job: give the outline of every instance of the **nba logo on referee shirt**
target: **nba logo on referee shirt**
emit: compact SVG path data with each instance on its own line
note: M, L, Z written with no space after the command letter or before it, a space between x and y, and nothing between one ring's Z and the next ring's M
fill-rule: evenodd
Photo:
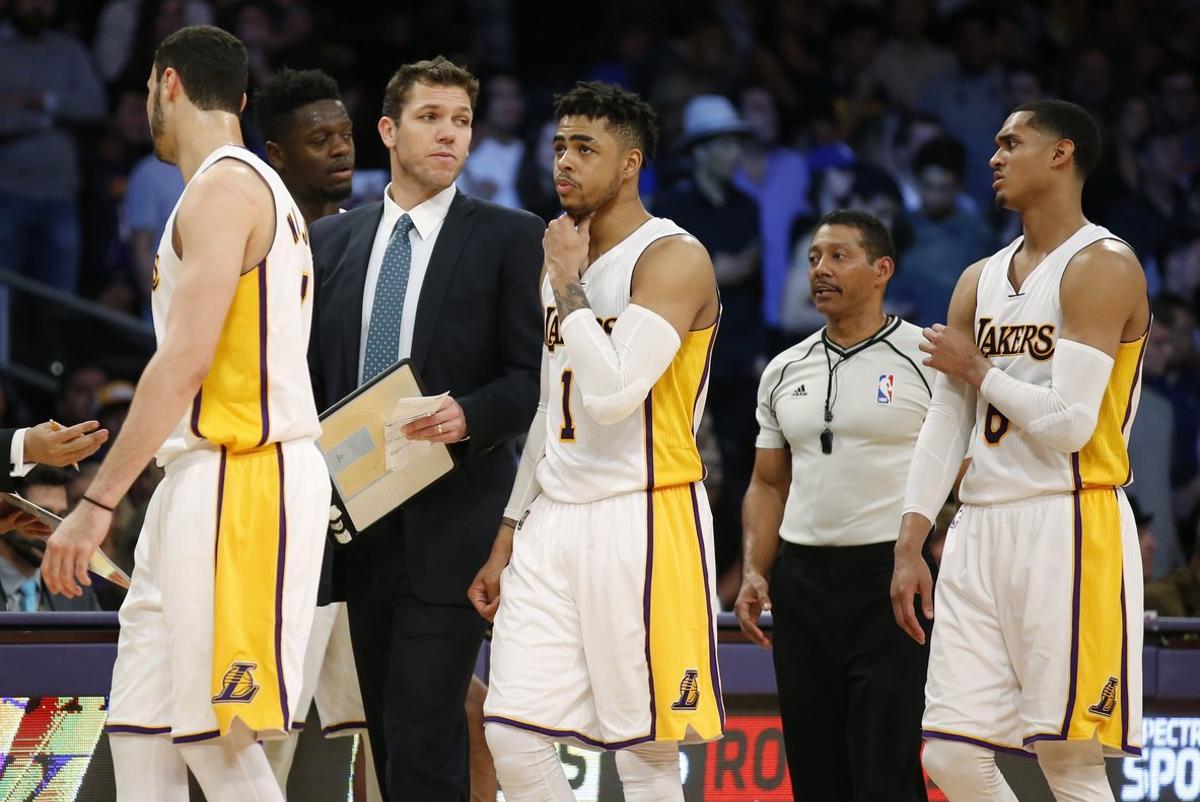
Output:
M680 684L680 697L671 705L671 709L679 711L686 710L692 711L697 709L700 695L698 679L698 671L694 669L686 669Z
M885 405L890 404L893 399L895 378L895 374L883 374L879 376L877 391L877 403Z
M212 698L212 703L223 703L227 702L244 703L250 703L261 688L255 683L251 671L257 668L257 664L250 662L233 662L222 678L222 689L220 693Z

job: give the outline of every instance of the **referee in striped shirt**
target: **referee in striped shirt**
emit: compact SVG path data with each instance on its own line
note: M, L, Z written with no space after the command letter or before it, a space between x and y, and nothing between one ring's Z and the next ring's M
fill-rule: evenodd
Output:
M931 396L932 370L922 366L921 329L883 312L884 291L895 269L894 246L886 226L865 212L837 211L824 216L815 231L809 251L809 283L815 306L826 318L826 327L774 358L760 381L757 415L760 428L753 476L744 501L744 579L735 608L742 630L763 647L772 645L757 624L763 609L773 613L773 653L788 763L794 787L823 802L921 802L927 799L919 758L927 652L895 627L890 597L894 546L909 464Z

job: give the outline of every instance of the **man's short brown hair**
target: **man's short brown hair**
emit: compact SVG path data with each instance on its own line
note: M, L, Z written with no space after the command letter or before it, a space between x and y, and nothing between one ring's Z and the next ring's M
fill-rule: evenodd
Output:
M479 80L466 69L455 64L440 55L432 59L421 61L401 66L392 77L386 86L382 110L383 115L394 120L399 118L410 87L417 82L430 86L444 86L459 87L465 90L468 95L471 108L474 110L479 93Z

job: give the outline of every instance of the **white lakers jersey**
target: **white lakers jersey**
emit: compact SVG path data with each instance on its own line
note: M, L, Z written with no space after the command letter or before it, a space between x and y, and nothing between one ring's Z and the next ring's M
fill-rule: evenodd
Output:
M1132 480L1127 449L1128 434L1140 396L1141 362L1146 339L1145 334L1136 341L1120 344L1092 438L1082 450L1068 455L1041 444L980 397L977 406L976 425L966 454L972 461L961 487L961 499L968 504L996 504L1085 489L1123 486ZM1063 274L1072 258L1085 247L1104 239L1118 239L1106 229L1088 222L1052 252L1028 276L1018 293L1012 288L1008 275L1011 260L1023 241L1022 236L988 260L980 275L976 300L975 335L978 347L996 366L1018 380L1042 387L1051 386L1051 361L1064 323L1059 291Z
M238 159L252 167L269 186L274 200L275 228L273 243L262 262L240 276L208 374L185 416L156 455L161 465L185 451L202 445L226 447L232 453L252 450L273 443L318 435L320 431L307 364L307 351L312 315L312 259L303 217L277 173L247 149L226 144L210 154L197 171L197 176L224 158ZM182 263L174 248L172 236L180 203L188 191L186 187L166 225L157 253L152 282L152 312L157 339L165 336L167 319L173 304L190 300L173 298Z
M545 312L544 346L548 351L550 393L545 454L535 473L543 492L552 500L569 503L584 503L628 493L688 484L702 480L705 471L694 440L706 398L709 363L717 325L688 333L667 369L652 387L641 410L616 423L604 426L590 417L583 404L581 392L573 378L570 343L563 340L553 293L547 278L542 289ZM580 281L599 324L609 332L630 301L633 272L644 250L659 239L688 233L668 219L652 218L590 265Z

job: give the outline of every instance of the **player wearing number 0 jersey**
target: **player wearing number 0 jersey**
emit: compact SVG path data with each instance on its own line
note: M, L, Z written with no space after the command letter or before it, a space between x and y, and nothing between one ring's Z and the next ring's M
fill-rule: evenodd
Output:
M677 743L720 738L724 717L715 647L712 528L695 434L703 409L719 310L713 267L703 247L673 222L648 215L637 194L637 176L655 141L653 111L635 95L605 84L580 84L557 103L556 186L567 214L550 224L545 239L543 394L505 515L515 523L502 526L491 558L472 587L472 599L485 616L495 615L490 687L484 710L488 738L505 798L518 802L574 799L555 757L553 741L569 741L586 748L620 750L616 760L628 802L682 800Z
M998 204L1022 212L1024 235L964 273L949 309L949 325L925 330L927 363L940 371L910 471L893 584L893 604L898 623L920 641L912 600L919 591L926 616L935 615L923 723L926 768L951 800L1016 800L993 764L993 751L1036 755L1057 799L1111 800L1102 758L1141 752L1141 569L1136 526L1122 487L1132 481L1126 444L1139 399L1141 362L1150 322L1142 269L1126 243L1083 218L1078 202L1084 178L1099 156L1097 125L1081 107L1060 101L1037 101L1012 113L997 136L998 150L992 159ZM964 458L970 461L959 493L963 505L947 533L934 604L929 599L928 575L914 557Z

